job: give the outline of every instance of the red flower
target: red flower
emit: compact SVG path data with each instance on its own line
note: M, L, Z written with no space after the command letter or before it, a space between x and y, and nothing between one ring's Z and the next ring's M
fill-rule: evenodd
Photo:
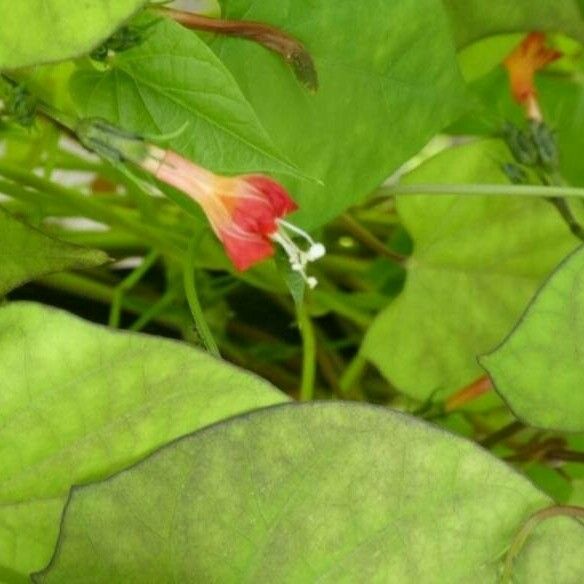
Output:
M522 42L504 61L509 77L512 93L515 100L526 108L528 118L541 121L541 114L537 100L537 92L534 81L535 73L561 57L562 53L545 46L546 37L544 33L535 32L528 35Z
M143 167L162 181L182 191L194 199L202 208L235 267L242 272L261 261L273 256L276 243L282 245L289 257L293 269L301 273L312 287L317 282L312 278L306 278L305 269L307 263L324 255L324 246L315 243L307 234L282 219L297 209L297 205L280 184L263 175L247 175L235 177L218 176L173 152L150 146L149 155L142 163ZM302 251L292 240L292 235L302 235L309 243L309 251Z

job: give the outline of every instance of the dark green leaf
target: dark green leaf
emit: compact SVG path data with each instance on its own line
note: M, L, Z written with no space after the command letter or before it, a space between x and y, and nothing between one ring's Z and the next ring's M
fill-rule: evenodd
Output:
M313 95L299 84L287 65L278 57L257 44L239 39L218 37L210 44L231 70L276 144L307 174L321 180L323 185L284 179L302 208L296 219L308 228L322 225L352 204L361 200L459 114L463 89L454 53L448 20L439 0L407 0L367 3L301 0L293 2L256 2L252 0L224 0L224 17L260 21L277 26L299 39L313 56L319 76L319 91Z
M218 172L230 173L254 170L294 172L292 167L281 158L231 74L203 41L195 34L170 21L162 20L150 28L143 44L118 55L111 61L111 69L104 72L81 70L73 79L71 87L82 115L102 117L130 131L156 136L175 132L187 124L183 132L165 143L202 165ZM151 22L142 18L141 23Z

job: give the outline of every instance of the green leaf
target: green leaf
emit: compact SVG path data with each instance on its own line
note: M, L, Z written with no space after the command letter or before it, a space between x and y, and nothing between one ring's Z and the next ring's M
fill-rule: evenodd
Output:
M292 166L281 157L230 73L204 42L194 33L170 21L162 20L148 28L145 42L139 46L119 54L110 63L111 67L108 71L82 70L72 78L72 91L82 115L102 117L129 130L144 134L161 135L175 132L186 124L185 130L164 143L200 164L217 172L233 173L254 170L295 172ZM140 23L151 23L151 20L142 19Z
M106 254L100 251L80 247L57 240L17 220L0 208L0 296L28 281L40 276L55 272L71 269L78 269L94 267L106 262L108 258Z
M106 477L130 465L173 439L238 413L284 401L285 397L266 383L202 352L179 343L140 335L117 332L84 322L66 313L35 304L15 303L0 310L0 489L0 567L25 574L39 569L48 562L58 534L60 515L70 487Z
M2 26L0 30L0 69L11 69L73 58L89 52L116 30L121 24L145 4L147 0L86 0L82 2L66 0L44 0L40 1L28 0L0 0L0 13L2 17Z
M453 48L448 20L439 0L405 0L369 3L341 2L337 0L296 0L292 2L256 2L252 0L223 0L224 17L260 21L279 27L301 40L314 58L320 81L318 93L310 94L298 83L289 67L278 57L257 44L239 39L216 37L211 46L231 70L274 141L305 173L321 180L323 185L282 178L302 207L295 220L309 228L323 225L355 202L360 201L447 124L459 115L464 91Z
M51 566L38 578L39 582L206 582L391 582L410 583L497 582L502 557L519 527L534 512L550 504L549 499L513 470L475 445L388 409L356 404L324 403L273 407L216 426L169 445L141 463L107 481L74 490L64 518L60 541ZM540 526L514 564L518 582L555 584L583 581L584 527L569 519L554 519Z
M574 246L576 242L552 205L542 200L505 197L425 196L398 197L398 212L414 241L414 252L407 265L406 285L401 295L378 316L366 336L363 352L399 390L423 401L439 389L440 395L463 387L484 373L477 364L476 357L493 349L509 331L545 277ZM511 158L505 146L495 141L479 141L466 146L452 148L428 161L408 176L407 183L506 183L498 164Z
M584 21L578 0L510 0L491 0L487 3L482 0L442 0L452 20L454 36L458 47L464 47L475 41L492 35L526 31L562 32L584 42Z
M496 388L519 418L536 427L569 431L584 432L584 373L581 353L584 343L584 248L580 248L565 261L542 288L525 313L518 325L504 342L491 354L479 360L491 376Z

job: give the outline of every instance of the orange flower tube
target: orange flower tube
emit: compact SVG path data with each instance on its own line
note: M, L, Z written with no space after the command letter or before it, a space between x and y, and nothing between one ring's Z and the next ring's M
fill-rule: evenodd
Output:
M561 57L562 53L545 46L546 37L544 33L535 32L528 35L522 42L504 61L504 65L508 72L512 94L515 100L524 107L528 118L539 122L543 120L537 97L537 92L534 81L535 73Z

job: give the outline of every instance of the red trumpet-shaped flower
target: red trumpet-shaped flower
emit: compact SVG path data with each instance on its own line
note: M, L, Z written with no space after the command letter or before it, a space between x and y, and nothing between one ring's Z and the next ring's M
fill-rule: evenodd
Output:
M561 57L562 53L544 46L546 38L544 33L535 32L528 35L516 49L505 59L504 64L507 70L514 99L525 108L528 118L538 121L542 120L541 112L537 100L537 92L534 81L535 73Z
M208 218L215 233L222 243L230 259L238 270L243 271L274 254L276 244L281 245L289 256L292 269L301 273L311 288L316 284L316 279L307 277L305 271L308 263L320 258L325 252L324 247L314 241L304 232L282 219L298 208L283 187L272 179L262 175L248 175L233 177L218 176L173 152L150 146L147 157L142 161L141 166L164 182L187 194L200 205ZM304 238L309 245L305 251L294 243L293 237L298 235Z

